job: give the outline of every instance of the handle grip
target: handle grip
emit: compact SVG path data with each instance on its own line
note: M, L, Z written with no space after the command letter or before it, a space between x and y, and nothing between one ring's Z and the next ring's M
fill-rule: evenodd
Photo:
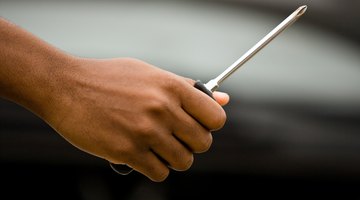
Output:
M213 99L215 100L211 91L207 89L203 83L199 80L197 80L194 85L194 87L198 89L203 92L209 96Z
M115 164L110 162L110 165L113 170L119 174L123 175L127 175L133 171L134 170L130 167L124 164ZM206 94L215 100L213 96L211 91L209 91L201 81L197 80L194 85L194 87L198 89Z

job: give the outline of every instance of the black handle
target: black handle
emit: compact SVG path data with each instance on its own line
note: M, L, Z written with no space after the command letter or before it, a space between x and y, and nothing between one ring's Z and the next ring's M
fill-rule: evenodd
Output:
M194 85L194 87L198 89L206 94L215 100L211 91L207 89L203 83L199 80L197 80Z
M110 163L111 168L116 172L119 174L123 175L127 175L133 171L134 170L130 167L124 164L116 164ZM214 98L211 91L208 90L202 82L198 80L198 81L195 82L194 87L198 89L203 92L209 96L214 99Z

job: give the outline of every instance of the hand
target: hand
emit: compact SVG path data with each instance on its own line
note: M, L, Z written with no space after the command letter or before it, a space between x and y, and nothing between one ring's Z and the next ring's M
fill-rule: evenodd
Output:
M221 106L228 103L229 97L226 93L214 92L215 101L202 92L193 87L194 81L160 69L138 60L125 58L121 59L98 60L94 59L82 59L76 58L71 69L64 73L57 82L62 84L58 89L56 101L52 102L44 115L44 119L59 133L73 145L87 152L116 164L126 164L154 181L162 181L169 175L169 168L180 171L189 169L193 162L193 154L205 152L210 148L212 141L211 131L220 129L225 123L226 115Z
M176 170L186 170L193 164L193 153L199 153L207 151L212 142L211 131L220 129L224 125L226 118L225 113L221 106L226 104L229 100L229 95L222 93L213 93L216 101L194 87L194 81L174 74L134 59L111 59L107 60L81 59L65 53L17 26L1 18L0 20L0 97L13 101L33 112L43 119L67 140L79 149L117 164L126 164L155 181L162 181L169 175L169 168Z

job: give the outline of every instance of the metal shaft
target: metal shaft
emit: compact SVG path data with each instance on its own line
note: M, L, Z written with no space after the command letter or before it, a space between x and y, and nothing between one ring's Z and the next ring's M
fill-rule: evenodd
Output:
M206 83L205 86L208 90L213 92L214 91L218 88L220 83L221 83L238 69L271 41L284 30L292 24L301 16L305 13L307 7L308 6L304 5L298 8L270 32L251 48L242 56L230 66L223 72L220 75Z

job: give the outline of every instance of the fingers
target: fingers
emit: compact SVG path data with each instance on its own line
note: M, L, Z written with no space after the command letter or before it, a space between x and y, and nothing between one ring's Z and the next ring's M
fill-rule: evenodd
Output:
M181 112L178 112L176 117L177 121L181 122L174 125L174 134L176 138L177 138L185 144L192 152L197 153L201 153L207 151L210 147L212 143L212 136L209 130L206 129L193 118L190 116L184 111L179 111Z
M157 140L156 139L156 143L151 145L152 149L155 153L157 155L171 168L178 171L184 171L190 168L194 160L192 152L191 152L176 138L172 135L163 135L162 137Z
M143 174L153 181L159 182L165 180L169 173L169 168L180 171L188 170L193 162L193 153L199 153L207 151L210 147L212 143L212 136L210 131L220 129L224 124L226 120L226 114L221 105L226 105L229 101L229 97L226 93L216 92L214 94L215 101L204 93L194 87L193 81L184 82L179 81L175 93L178 101L171 101L175 103L169 105L161 112L151 112L149 116L155 119L157 129L151 129L151 134L145 134L145 137L138 138L137 143L137 147L142 150L137 152L134 157L131 157L126 163L137 171ZM136 135L144 136L142 133Z
M129 161L129 166L131 166L137 171L145 175L155 182L160 182L166 179L169 173L169 168L179 171L184 171L190 168L194 160L193 155L184 145L171 135L165 135L156 140L157 142L151 145L152 150L150 150L142 154L138 154L142 158L137 157L135 161Z
M166 179L170 172L168 166L161 161L152 151L147 151L146 153L141 156L142 157L138 156L131 162L129 162L129 166L130 166L135 170L141 173L146 176L153 181L158 182L164 181Z
M183 109L200 123L209 130L217 130L221 128L224 124L226 120L226 116L225 112L219 103L215 101L210 97L201 91L193 87L194 86L189 84L183 87L184 90L181 97L182 105ZM217 92L216 97L222 103L227 103L226 96L223 94L218 94Z

